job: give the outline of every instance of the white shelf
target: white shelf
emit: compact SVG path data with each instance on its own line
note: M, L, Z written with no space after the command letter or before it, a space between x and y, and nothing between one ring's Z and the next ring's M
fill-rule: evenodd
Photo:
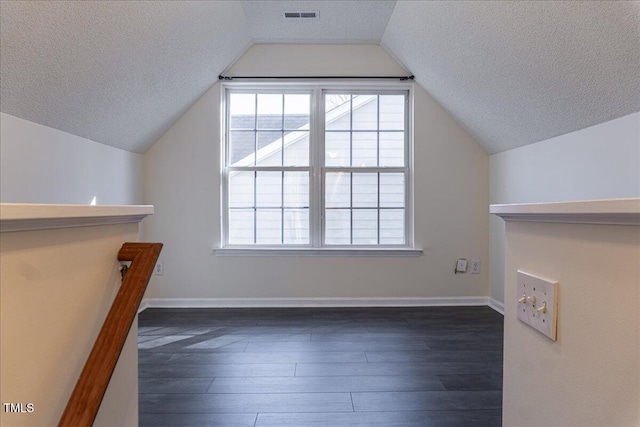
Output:
M0 232L9 232L48 229L91 226L126 223L136 223L154 213L154 207L150 205L141 205L111 206L41 204L23 204L1 203L0 208Z
M569 223L602 224L627 225L640 225L640 198L630 198L626 199L618 199L596 200L565 202L523 204L499 204L490 206L490 213L501 217L506 221L523 221Z

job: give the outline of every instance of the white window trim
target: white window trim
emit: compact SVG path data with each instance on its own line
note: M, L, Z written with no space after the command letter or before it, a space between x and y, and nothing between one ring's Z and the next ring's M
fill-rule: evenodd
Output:
M302 248L288 247L240 247L233 246L226 248L215 248L214 252L216 256L236 256L262 257L276 256L278 257L287 256L337 257L345 256L350 257L417 257L423 254L423 249L405 248L376 247L364 248L360 247L350 248L316 248L306 247Z
M214 255L219 256L380 256L420 256L424 250L415 247L414 232L414 126L413 113L414 99L414 84L382 81L373 85L369 82L359 82L345 81L337 82L308 84L296 82L229 82L221 84L221 116L220 137L221 147L220 168L221 184L220 188L221 222L220 248L214 248ZM322 177L323 169L318 161L324 154L324 139L317 141L313 140L324 133L324 123L320 119L324 105L323 92L346 91L351 93L364 92L374 93L400 91L409 93L407 98L405 167L400 169L408 169L405 193L405 233L406 243L402 245L334 245L322 246L324 227L322 217L323 202L322 193L324 187ZM226 135L228 115L226 111L229 91L237 89L262 93L285 91L294 92L312 92L309 132L310 144L309 223L310 239L308 245L228 245L228 180L226 164ZM344 167L343 172L350 171Z

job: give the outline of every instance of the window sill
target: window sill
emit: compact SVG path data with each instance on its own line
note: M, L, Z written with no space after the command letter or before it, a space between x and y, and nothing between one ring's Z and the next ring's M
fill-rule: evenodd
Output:
M245 256L258 257L359 257L417 257L422 255L423 249L399 248L325 248L321 249L313 248L215 248L214 252L216 256L233 257L241 257Z

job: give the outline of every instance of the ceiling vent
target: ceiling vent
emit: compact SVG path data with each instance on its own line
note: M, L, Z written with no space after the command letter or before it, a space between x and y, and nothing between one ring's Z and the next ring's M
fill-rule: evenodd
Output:
M319 19L319 11L288 11L282 13L282 17L286 20L294 19Z

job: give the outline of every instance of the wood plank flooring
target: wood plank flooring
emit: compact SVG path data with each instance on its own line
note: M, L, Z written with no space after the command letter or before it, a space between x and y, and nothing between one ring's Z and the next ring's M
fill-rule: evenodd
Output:
M448 427L452 426L501 427L503 317L488 307L427 307L423 308L306 308L284 309L147 309L139 315L139 426L303 427L380 426Z

